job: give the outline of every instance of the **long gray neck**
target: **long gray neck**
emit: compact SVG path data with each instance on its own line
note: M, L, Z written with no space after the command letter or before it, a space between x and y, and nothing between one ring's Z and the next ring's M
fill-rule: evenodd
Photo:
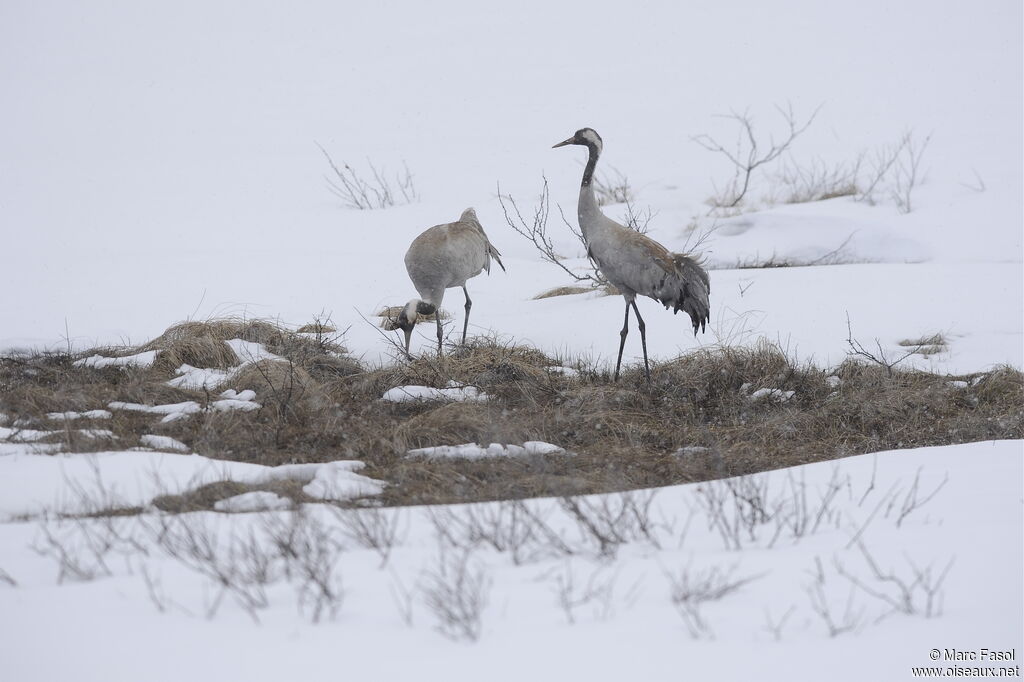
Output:
M579 224L585 238L589 241L594 228L599 224L603 216L598 206L592 185L593 175L600 152L596 145L587 145L589 150L589 159L583 175L578 204L578 216Z
M591 185L593 176L600 153L596 145L592 144L588 144L589 155L588 162L583 173L582 186L586 187Z

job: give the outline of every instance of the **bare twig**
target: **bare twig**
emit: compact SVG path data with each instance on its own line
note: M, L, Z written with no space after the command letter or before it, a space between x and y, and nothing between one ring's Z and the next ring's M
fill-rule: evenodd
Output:
M721 117L734 121L739 127L738 139L734 150L728 148L707 134L698 135L690 138L706 150L724 155L735 167L734 177L724 189L716 192L711 201L713 208L734 208L741 202L749 190L752 175L755 170L777 159L789 149L797 137L807 130L821 109L821 104L816 108L804 123L799 123L790 104L784 109L778 105L776 108L783 118L788 129L786 136L778 143L770 136L767 150L762 149L763 140L759 140L755 132L753 119L747 110L742 113L734 111Z
M436 619L436 628L446 637L457 640L476 641L482 632L482 616L487 604L488 596L492 584L488 574L482 565L471 565L472 549L456 550L446 549L442 543L436 567L425 574L423 588L424 601Z
M545 176L542 176L543 184L539 200L529 220L524 217L513 197L501 193L500 183L497 188L499 202L508 225L517 233L532 243L535 248L541 255L542 260L557 266L578 282L588 282L595 287L605 285L606 281L598 272L595 267L583 274L574 271L565 266L560 255L556 252L553 242L546 230L549 214L549 198L548 183ZM563 219L583 245L585 251L587 248L583 235L569 224L563 215Z
M364 210L392 207L400 203L406 204L417 201L418 197L413 181L413 177L407 166L403 164L405 174L395 174L394 185L391 180L368 159L366 159L374 181L367 181L345 162L340 168L322 145L316 143L330 166L333 175L324 177L330 191L343 201L346 207Z

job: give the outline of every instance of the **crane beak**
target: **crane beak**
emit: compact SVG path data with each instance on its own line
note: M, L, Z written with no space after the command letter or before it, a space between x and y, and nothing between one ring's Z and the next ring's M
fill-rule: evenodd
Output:
M571 137L563 141L552 146L552 148L556 148L561 147L567 145L574 144L575 137Z
M407 328L403 328L403 331L405 339L405 350L407 359L412 360L412 357L409 351L410 351L411 338L413 326L409 325Z

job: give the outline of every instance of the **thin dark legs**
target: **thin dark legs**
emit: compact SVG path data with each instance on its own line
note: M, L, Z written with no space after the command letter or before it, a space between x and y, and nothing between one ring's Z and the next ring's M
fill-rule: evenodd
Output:
M628 334L628 322L629 316L630 304L627 300L625 311L624 324L622 329L620 332L620 344L614 378L613 380L617 382L619 375L621 363L622 355L626 338Z
M623 328L620 332L620 344L614 378L617 383L619 377L622 357L625 341L628 334L628 324L630 307L632 306L636 316L641 337L645 367L645 376L649 384L651 380L650 376L649 363L646 343L645 324L635 303L635 299L631 301L627 301L626 305Z
M631 303L635 314L638 321L638 325L641 336L645 367L645 374L649 385L651 380L646 342L645 328L645 324L639 312L634 299ZM620 358L621 356L621 349L620 351Z
M465 345L466 341L466 337L470 312L472 306L472 302L469 296L468 291L465 285L462 286L466 299L465 306L465 316L464 327L462 335L462 345Z

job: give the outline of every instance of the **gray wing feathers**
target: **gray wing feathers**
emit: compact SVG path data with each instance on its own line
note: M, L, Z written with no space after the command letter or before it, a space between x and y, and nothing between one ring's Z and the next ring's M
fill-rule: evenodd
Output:
M675 313L681 309L690 316L695 335L699 329L703 331L709 319L710 308L709 304L710 284L707 272L693 259L685 255L672 253L671 258L671 269L664 274L654 292L654 297Z
M490 258L494 258L497 261L503 272L507 271L501 260L501 254L490 242L473 208L467 208L460 217L459 222L466 223L472 226L483 238L485 246L485 256L484 269L489 275L490 271Z

